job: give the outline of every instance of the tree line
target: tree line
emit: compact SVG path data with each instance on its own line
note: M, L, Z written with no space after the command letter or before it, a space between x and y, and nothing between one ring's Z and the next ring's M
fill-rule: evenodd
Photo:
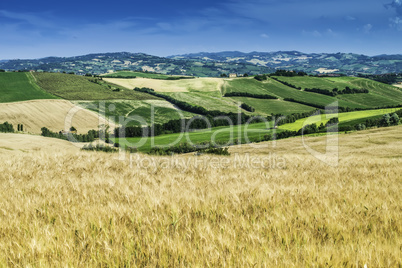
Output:
M279 99L276 97L271 95L265 94L256 94L245 92L228 92L230 93L225 93L224 97L247 97L261 99Z
M259 117L254 117L250 116L243 113L238 114L236 113L223 113L218 116L207 115L205 116L196 116L192 118L188 119L181 119L169 120L168 122L161 124L154 124L150 126L124 126L116 128L115 127L114 134L115 137L150 137L165 134L185 132L185 131L195 129L206 129L210 127L214 127L244 124L253 117L253 122L263 122L263 119Z
M255 108L245 103L242 103L240 106L241 108L247 111L251 112L255 112Z
M289 77L302 76L306 76L309 74L305 73L307 72L294 70L292 71L287 70L283 70L279 69L281 70L276 70L275 73L272 73L268 75L271 76L282 76Z
M59 132L54 132L45 127L41 127L41 135L45 137L50 137L55 138L77 142L92 142L96 139L100 137L106 137L106 142L107 142L109 138L109 134L105 131L101 130L99 131L93 130L89 130L87 134L77 134L69 132L65 133ZM72 129L76 129L72 127L70 130L73 131Z
M279 80L278 78L274 77L269 77L276 81L282 84L295 89L300 90L303 88L299 87L298 87L292 84L285 81Z
M339 127L339 131L348 131L359 130L363 130L367 128L380 127L385 127L398 125L400 123L400 119L402 116L402 110L399 110L394 113L390 114L384 114L381 118L375 119L368 119L363 123L358 123L360 124L341 126Z
M316 88L305 88L304 91L317 93L334 97L338 95L345 94L352 94L369 93L369 90L365 89L362 89L345 87L345 89L340 91L336 88L335 88L331 90L333 91L324 89Z

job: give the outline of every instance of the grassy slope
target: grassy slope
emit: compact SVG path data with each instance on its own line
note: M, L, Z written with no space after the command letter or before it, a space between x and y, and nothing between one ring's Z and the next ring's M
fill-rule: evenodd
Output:
M308 106L296 103L279 100L264 99L260 99L245 97L231 97L231 99L241 102L245 103L255 108L255 113L263 115L280 114L288 115L294 113L299 113L308 112L314 110L315 108Z
M57 99L57 97L43 90L37 85L35 83L31 73L16 73L14 72L10 73L0 73L0 102L13 102L30 100L41 99Z
M235 79L226 83L225 87L227 92L248 92L258 94L270 94L282 99L287 98L292 98L296 100L302 101L318 105L327 105L331 104L338 100L339 106L357 108L365 108L367 106L356 103L337 99L337 98L315 93L310 92L306 92L291 88L280 83L272 79L260 82L252 78L246 78L244 79Z
M353 85L348 77L331 78L321 77L311 77L307 76L299 77L301 76L291 77L284 77L280 76L280 77L276 76L277 79L287 82L303 89L308 88L318 88L322 89L331 90L331 92L333 88L338 88L339 91L342 91L345 87L356 88L362 88L359 86Z
M147 99L156 99L156 98L145 93L135 92L132 90L123 90L119 92L115 92L105 86L90 82L86 77L74 75L57 73L34 73L37 82L42 88L51 93L62 98L70 100L99 100L122 99L142 100Z
M282 81L285 81L298 87L307 88L316 88L332 90L335 87L341 90L347 86L350 88L358 88L367 89L371 92L367 94L352 94L338 95L337 98L342 102L346 102L345 104L349 107L362 107L367 108L384 107L390 105L398 105L402 104L402 91L395 87L374 81L368 79L349 77L321 78L305 76L303 77L276 77Z
M231 147L232 157L195 156L153 157L132 155L132 159L118 160L117 156L101 153L56 151L52 150L17 154L0 154L0 175L4 178L0 186L0 196L2 211L0 234L0 266L45 266L54 267L67 266L82 267L89 266L166 267L183 266L200 267L247 266L268 267L341 267L345 266L362 267L401 267L402 219L400 200L402 165L400 150L402 146L401 127L377 129L339 136L340 149L338 167L330 167L307 153L299 138L264 143L265 148ZM317 151L325 150L325 136L306 139Z
M117 123L120 123L119 120L123 120L128 123L127 126L138 125L142 124L137 120L129 122L129 121L139 117L146 123L150 124L152 108L154 112L154 123L163 123L173 119L180 119L182 116L187 118L196 115L188 112L179 111L170 103L164 100L145 100L141 101L137 100L120 100L116 101L77 101L77 104L85 108L102 114L111 119ZM121 119L120 116L124 117Z
M123 144L126 144L130 146L137 147L139 151L146 152L150 150L153 145L162 146L160 145L168 146L175 145L185 141L194 143L211 142L211 138L214 137L215 141L225 141L223 142L233 141L237 139L244 141L246 136L251 140L254 138L259 138L267 134L272 134L276 131L290 130L291 131L297 131L307 124L325 124L329 119L337 116L336 114L329 114L327 115L318 115L298 120L296 122L282 125L276 130L269 129L271 125L268 123L257 123L253 124L229 127L223 127L213 128L210 130L203 130L181 134L182 133L177 133L157 136L153 138L129 138L119 141ZM395 112L397 109L383 109L381 110L372 110L343 113L338 114L340 123L347 122L358 119Z
M335 114L321 115L312 116L308 118L300 119L293 123L283 125L278 127L281 129L294 131L298 131L300 129L306 124L312 124L314 123L318 125L322 123L324 124L330 119L334 117L338 117L340 123L342 123L354 120L359 119L367 118L388 113L392 113L399 109L391 108L389 109L383 109L373 110L359 111L344 113Z
M158 136L150 138L144 138L140 137L120 139L116 139L119 143L138 148L139 151L144 152L148 152L152 147L159 146L165 146L167 147L185 142L197 144L205 142L219 142L232 143L237 140L241 140L243 143L254 139L262 137L265 135L273 134L273 130L269 129L272 124L268 123L258 123L254 124L229 127L216 127L209 130L207 129L192 132L180 133L176 133ZM281 130L275 130L280 132Z
M173 97L176 99L195 105L203 107L209 110L217 110L225 112L235 112L233 113L243 112L249 115L249 113L239 107L239 103L237 101L230 98L222 98L221 93L217 91L213 92L186 92L164 93L165 94Z
M367 79L357 78L350 78L351 83L357 87L367 88L371 92L368 94L362 94L342 95L338 97L338 98L350 101L364 103L368 106L374 107L378 107L390 105L402 105L402 90L396 87L385 84Z

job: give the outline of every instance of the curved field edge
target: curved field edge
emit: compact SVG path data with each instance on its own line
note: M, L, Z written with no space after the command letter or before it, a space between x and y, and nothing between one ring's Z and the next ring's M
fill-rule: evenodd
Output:
M232 157L215 156L135 157L120 161L108 154L83 152L33 152L14 155L0 154L1 191L0 262L3 266L28 266L38 263L47 266L176 266L322 266L397 267L401 265L402 219L400 202L402 162L399 151L402 147L401 126L340 135L340 155L338 167L330 167L308 154L298 138L264 143L267 147L258 149L246 146L231 148ZM318 150L325 147L325 137L312 137L307 140Z
M41 88L37 85L35 80L31 73L25 72L0 72L0 103L15 102L31 100L40 99L58 99L59 97L49 93Z
M95 112L119 125L136 126L151 124L152 119L153 123L160 124L167 122L170 120L185 118L196 116L196 114L180 110L169 102L161 99L155 100L117 100L95 101L74 101L74 103L84 108Z

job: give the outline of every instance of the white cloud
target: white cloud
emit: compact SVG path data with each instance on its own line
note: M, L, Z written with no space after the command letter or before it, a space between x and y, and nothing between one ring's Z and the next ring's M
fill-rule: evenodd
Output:
M268 38L270 37L266 34L264 33L260 35L260 37L264 38Z
M402 18L398 17L394 17L396 18L390 18L390 27L393 28L397 29L398 31L402 31Z
M364 33L369 34L371 30L373 27L371 24L367 24L363 26L363 29Z

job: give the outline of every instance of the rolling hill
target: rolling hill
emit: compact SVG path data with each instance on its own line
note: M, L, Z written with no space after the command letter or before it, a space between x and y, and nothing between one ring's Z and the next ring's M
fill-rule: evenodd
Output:
M228 73L233 72L254 74L272 72L272 68L257 66L250 63L246 64L206 62L202 60L178 60L144 54L145 53L135 53L121 52L119 53L104 53L92 54L67 58L51 57L41 59L27 60L19 59L0 62L0 68L11 71L18 70L31 70L53 72L73 72L77 74L84 74L88 73L95 74L105 74L113 71L124 70L155 72L162 74L175 75L187 75L191 76L216 77L223 73Z
M294 70L292 69L302 70L309 73L320 73L335 72L349 74L365 73L369 74L402 73L402 55L387 55L371 56L349 53L306 53L295 51L259 52L254 52L246 53L235 51L228 51L226 52L207 53L205 52L172 56L168 58L184 60L203 60L209 62L227 62L241 64L256 64L257 66L280 69Z
M0 72L0 103L20 101L28 100L41 99L56 99L59 98L45 91L39 87L36 83L35 79L32 74L27 72L21 73L8 72L6 73Z
M24 123L25 131L33 133L40 133L40 127L46 127L53 131L65 130L64 120L68 112L76 106L83 108L83 116L75 118L73 125L81 134L98 127L99 123L95 116L99 115L110 118L112 129L120 123L127 123L127 126L139 126L153 123L163 124L175 119L195 117L198 112L188 107L199 107L208 112L217 111L223 114L233 114L242 113L248 116L269 116L273 114L290 115L296 113L307 113L337 102L342 111L362 110L402 106L402 89L363 78L349 77L324 77L296 76L292 77L272 76L260 81L252 77L230 78L199 78L171 80L165 75L147 74L148 78L143 77L129 78L132 73L128 73L128 78L113 78L81 76L71 74L31 72L33 73L3 73L7 74L17 74L17 79L31 77L31 81L25 80L27 97L31 91L37 90L54 98L61 98L65 100L53 101L49 100L12 103L4 103L0 113L0 122L7 121L15 125ZM269 126L253 124L250 134L252 138L259 139L266 134L270 134ZM212 132L190 133L196 142L205 142L211 138ZM388 113L387 110L375 110L377 113L359 112L352 120L361 120L366 117ZM328 92L336 87L341 93L335 96L331 96L317 92L309 92L308 89L316 87ZM177 135L173 133L169 135L158 137L158 144L165 144ZM226 142L229 134L228 129L222 128L216 137ZM347 88L352 88L357 90L366 89L368 93L340 94ZM136 88L151 88L156 96L150 92L139 92ZM287 128L286 125L279 129L297 131L293 126ZM248 105L254 110L245 110L244 104ZM295 123L298 128L302 127L303 123ZM268 95L276 99L263 99ZM239 134L245 126L239 126ZM169 127L164 133L172 133ZM140 150L148 150L151 148L145 147ZM3 84L10 80L3 79ZM187 104L180 106L177 102Z
M25 132L36 134L41 134L41 127L46 127L52 131L57 132L63 130L67 130L73 125L79 133L83 134L92 129L98 129L98 125L105 124L110 125L113 129L116 125L112 122L107 121L96 113L75 105L69 101L65 100L30 100L32 101L27 101L8 103L0 103L0 123L7 121L14 125L14 129L19 124L23 124Z

